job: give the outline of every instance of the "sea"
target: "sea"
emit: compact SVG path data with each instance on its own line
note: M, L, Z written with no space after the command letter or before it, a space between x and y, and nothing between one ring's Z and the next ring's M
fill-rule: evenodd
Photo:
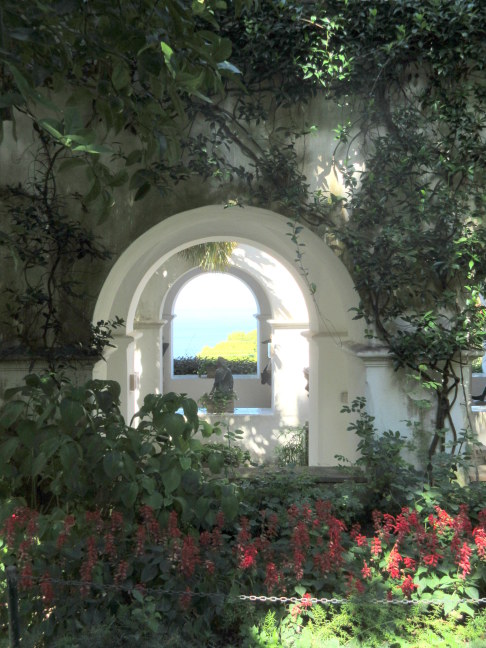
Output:
M220 342L225 341L230 333L238 331L249 332L257 328L257 321L254 315L249 315L248 310L242 311L235 310L230 312L226 309L216 310L204 311L199 310L187 311L176 316L172 322L173 357L196 356L204 346L213 346Z

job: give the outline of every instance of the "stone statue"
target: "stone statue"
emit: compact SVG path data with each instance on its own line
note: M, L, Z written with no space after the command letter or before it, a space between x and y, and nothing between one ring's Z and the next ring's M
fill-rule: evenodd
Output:
M216 392L222 394L232 394L234 382L232 374L225 359L223 357L219 357L217 361L217 367L215 373L214 385L211 390L211 394Z

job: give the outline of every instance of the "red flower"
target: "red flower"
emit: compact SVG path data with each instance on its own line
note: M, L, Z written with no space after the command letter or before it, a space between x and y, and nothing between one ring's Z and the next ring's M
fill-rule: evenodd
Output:
M222 510L219 510L216 516L216 524L219 529L222 529L224 526L225 521L224 516L224 514Z
M361 571L363 579L364 578L371 578L371 570L366 561L364 561L364 565Z
M186 535L184 538L181 554L181 570L185 577L189 578L193 575L196 566L199 562L199 549L194 542L194 538L190 535Z
M278 518L277 514L273 513L268 518L266 534L269 538L272 538L277 536L278 524Z
M238 544L242 545L249 541L250 537L249 526L249 519L244 516L240 518L240 530L237 537Z
M317 500L315 504L315 508L317 517L321 522L326 522L329 517L332 507L331 503L329 501Z
M148 533L155 543L159 542L161 538L160 526L154 514L153 509L149 506L145 505L140 508L140 513L143 519L143 522Z
M137 526L136 535L136 539L135 556L139 556L143 555L145 547L146 535L146 529L144 525L141 524Z
M269 594L272 592L274 588L278 585L279 581L279 575L276 566L273 562L268 562L266 566L266 575L264 583L266 587Z
M86 582L90 582L92 575L92 571L97 561L97 555L96 540L93 535L87 538L86 545L86 552L85 559L80 569L81 579Z
M54 590L48 572L45 572L40 583L41 594L45 606L50 605L54 599Z
M117 553L114 536L112 532L107 531L104 536L104 552L111 562L115 561L117 557Z
M475 543L477 547L477 553L480 558L484 558L486 555L486 531L481 527L476 527L473 531L473 535Z
M129 565L127 561L120 561L115 571L114 577L114 581L115 585L119 585L125 581L128 571Z
M402 559L399 553L396 545L394 545L389 557L387 566L387 570L391 577L392 578L396 579L400 577L400 563Z
M406 568L415 571L416 569L417 564L415 560L407 556L403 557L403 559Z
M299 515L299 511L298 507L294 504L293 504L288 508L287 513L290 525L296 524L295 523Z
M313 603L312 602L312 598L310 593L305 593L302 597L301 604L303 608L308 608L312 607Z
M350 532L349 536L350 534L351 539L356 540L356 538L360 535L361 525L358 523L354 523L351 528Z
M240 560L239 567L242 569L248 569L254 566L256 562L256 557L258 552L257 548L253 545L249 545L243 549L243 554Z
M211 544L213 549L217 549L217 548L221 547L223 539L222 538L221 530L217 527L213 529L212 533L212 537Z
M384 523L383 526L383 533L386 539L391 534L394 532L395 528L395 519L392 515L385 513L383 516Z
M21 573L19 583L20 589L24 590L31 589L33 585L33 581L32 576L33 576L32 569L32 565L29 563L24 566Z
M470 560L469 559L472 554L472 550L466 542L463 543L456 557L456 561L458 566L461 570L459 577L464 580L471 570Z
M423 556L423 562L427 565L435 568L437 566L438 562L438 560L443 557L442 556L436 553L433 553Z
M414 590L418 588L418 585L414 583L412 577L409 575L407 575L399 586L405 596L410 597Z
M358 534L355 539L358 546L367 546L368 541L365 535Z
M178 527L178 518L176 510L172 510L169 515L169 519L168 528L169 537L174 538L178 538L181 536L181 532Z
M122 513L121 513L117 511L113 511L111 515L111 530L114 534L117 531L121 531L123 528L123 522L124 522Z
M205 562L205 566L209 574L209 575L213 575L215 570L215 566L213 562L210 560L206 560Z
M86 522L89 524L93 524L98 532L102 532L104 526L100 510L93 511L86 511Z
M206 547L210 546L212 538L212 534L208 531L202 531L199 538L199 543L201 547Z
M185 593L184 593L180 596L179 603L181 607L183 610L187 610L190 606L192 598L192 594L190 588L186 587Z
M382 549L381 542L379 538L376 537L372 539L371 544L371 551L372 555L376 557L380 555L381 552L382 554Z
M375 533L379 533L381 529L382 514L379 510L375 510L372 512L372 516L375 532Z
M406 516L409 512L409 509L403 509L401 514L399 514L396 518L395 531L398 536L397 541L400 542L410 531L410 527L409 522Z

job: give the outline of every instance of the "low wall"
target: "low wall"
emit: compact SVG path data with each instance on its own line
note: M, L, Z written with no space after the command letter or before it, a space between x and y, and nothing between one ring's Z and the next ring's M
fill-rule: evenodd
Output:
M281 442L279 438L286 428L300 426L306 422L292 418L283 419L282 415L269 408L235 408L235 413L213 414L207 414L205 410L198 411L199 417L214 425L218 422L224 433L226 427L233 431L239 428L244 434L240 445L249 451L253 462L260 464L271 462L275 459L275 449ZM219 437L210 437L209 442L224 440Z
M237 400L235 404L238 408L272 408L272 387L266 384L262 385L259 375L234 375L234 391L237 395ZM175 376L168 378L164 378L164 393L172 391L178 393L184 393L195 400L198 401L204 393L210 393L214 383L214 378L209 378L194 376Z
M4 359L0 361L0 399L3 395L5 390L13 387L17 387L25 385L24 377L31 373L42 373L46 368L41 361L37 361L32 368L31 360L20 359ZM65 369L65 375L76 385L80 385L86 382L92 378L93 360L87 360L77 362L75 367Z

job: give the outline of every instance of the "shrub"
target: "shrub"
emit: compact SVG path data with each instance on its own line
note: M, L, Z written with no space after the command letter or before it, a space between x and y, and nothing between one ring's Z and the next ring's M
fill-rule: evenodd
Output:
M54 525L52 513L41 517L27 507L19 508L6 520L1 532L11 559L16 559L21 570L20 587L30 597L23 600L23 609L34 631L40 627L49 647L56 639L83 626L92 627L105 618L109 625L122 615L143 618L155 628L160 624L202 640L228 627L228 607L239 603L239 594L297 597L289 611L295 622L311 613L312 596L342 599L365 632L370 614L369 601L382 600L378 614L385 614L387 599L420 601L430 606L441 600L441 612L448 616L453 610L474 617L475 608L461 599L477 599L486 594L486 508L474 520L464 505L456 516L437 506L433 515L422 515L407 507L395 516L377 511L374 515L374 532L366 536L357 523L349 528L334 514L331 503L320 500L313 506L291 506L285 515L262 510L257 518L240 517L234 524L218 513L214 525L205 529L184 525L174 510L166 520L156 518L152 509L145 506L137 510L134 522L128 524L119 512L86 511L85 515L67 516ZM245 619L236 612L231 617L234 632L239 632ZM402 623L398 615L395 630Z
M352 403L351 407L344 406L341 412L354 414L357 418L347 427L348 431L353 432L359 439L357 448L360 454L354 466L360 469L366 481L361 488L361 496L369 513L374 509L385 510L390 513L399 511L401 507L410 502L413 498L414 491L423 480L414 467L404 459L403 454L404 450L414 450L413 444L398 432L388 431L382 433L378 432L374 426L374 418L366 412L366 399L357 397ZM337 456L344 466L351 464L345 457Z
M297 466L303 466L308 465L308 425L298 427L288 427L278 434L279 444L276 448L276 463L280 466L292 465Z
M185 356L173 359L173 371L174 375L205 375L209 366L216 365L217 358L203 358L198 356L192 357ZM228 366L233 375L252 375L257 373L257 362L251 358L245 357L235 359L227 360Z

